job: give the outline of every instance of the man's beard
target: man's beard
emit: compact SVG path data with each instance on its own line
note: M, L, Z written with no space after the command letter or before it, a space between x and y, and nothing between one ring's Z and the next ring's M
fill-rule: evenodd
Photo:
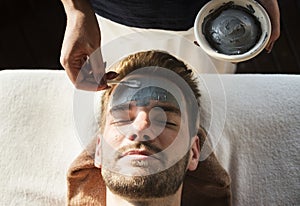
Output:
M171 167L163 171L157 173L144 176L127 176L110 170L102 167L102 175L106 185L113 193L124 197L129 199L136 200L140 199L157 198L164 197L172 195L176 193L183 182L189 158L189 151L185 156Z

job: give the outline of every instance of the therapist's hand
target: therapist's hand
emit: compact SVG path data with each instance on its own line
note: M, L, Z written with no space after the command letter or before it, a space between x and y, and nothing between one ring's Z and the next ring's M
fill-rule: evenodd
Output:
M272 30L270 39L265 48L266 49L268 53L270 53L276 40L279 38L280 34L280 13L278 4L277 0L260 0L261 5L264 7L268 14L269 15L272 27Z
M67 24L63 41L61 52L60 61L68 76L76 88L83 90L96 91L108 88L105 80L114 78L118 75L113 73L105 74L105 67L93 68L93 71L80 71L81 68L88 56L90 56L100 45L101 38L100 34L100 30L98 24L95 14L88 0L75 1L71 0L62 0L66 14L67 18Z

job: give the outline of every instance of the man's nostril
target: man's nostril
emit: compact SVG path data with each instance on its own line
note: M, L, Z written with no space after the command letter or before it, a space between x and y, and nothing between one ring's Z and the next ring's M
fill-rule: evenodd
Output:
M144 134L143 139L146 141L150 140L150 136L146 135L145 136Z
M137 136L136 134L133 134L129 136L129 139L133 141L134 140L138 137Z

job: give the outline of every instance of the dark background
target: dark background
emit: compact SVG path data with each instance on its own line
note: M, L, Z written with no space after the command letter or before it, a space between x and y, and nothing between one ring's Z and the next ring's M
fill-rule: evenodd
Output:
M7 69L33 68L40 69L62 69L59 62L60 50L63 38L66 21L66 17L60 0L0 0L0 70ZM300 74L300 0L278 0L281 13L281 35L270 54L268 54L264 51L254 58L245 62L238 64L237 73L292 74Z

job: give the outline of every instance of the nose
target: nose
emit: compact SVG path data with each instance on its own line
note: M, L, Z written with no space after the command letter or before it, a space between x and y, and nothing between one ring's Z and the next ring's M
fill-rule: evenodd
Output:
M146 111L139 111L137 115L136 116L135 120L133 121L132 125L137 132L142 131L146 129L150 126L150 121L149 116Z
M132 141L147 141L151 140L151 138L148 129L149 128L151 123L149 117L148 113L145 111L139 111L136 116L133 122L132 123L132 127L133 131L132 129L129 136L128 134L128 139Z

